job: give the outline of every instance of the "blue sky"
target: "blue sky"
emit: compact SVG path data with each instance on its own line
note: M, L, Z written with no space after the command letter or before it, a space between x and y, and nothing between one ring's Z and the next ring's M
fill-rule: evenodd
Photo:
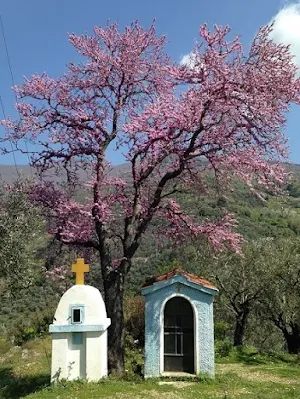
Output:
M260 26L268 23L276 16L275 33L275 40L290 43L300 65L300 5L282 0L175 0L122 0L107 1L93 0L53 0L49 1L35 0L0 0L0 12L2 16L15 82L20 84L25 76L46 71L51 76L58 76L63 72L68 61L78 61L78 56L68 42L67 33L90 33L94 25L105 25L108 20L118 22L121 27L136 19L144 26L149 26L155 17L158 34L167 34L168 42L167 49L173 60L178 61L192 49L200 24L206 22L210 25L215 23L223 25L230 24L233 35L240 35L246 50ZM7 115L14 115L14 96L11 90L12 83L6 57L5 48L2 36L0 34L0 93ZM290 140L291 158L293 162L300 163L300 108L293 107L289 116L286 132ZM0 163L11 164L13 159L10 155L0 155ZM110 153L110 159L114 164L122 161L118 153ZM27 163L27 158L19 155L17 159L18 164ZM0 127L0 136L4 134L3 128Z

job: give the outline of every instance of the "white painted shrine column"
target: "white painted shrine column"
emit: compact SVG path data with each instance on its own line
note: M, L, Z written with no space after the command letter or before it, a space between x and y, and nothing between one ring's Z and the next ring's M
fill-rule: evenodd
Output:
M68 358L67 360L68 352L68 333L52 333L52 353L51 376L51 380L52 382L63 379L68 379L68 372L67 368L62 365L67 364Z
M52 356L51 381L54 382L63 379L73 380L74 379L86 379L89 381L97 381L102 378L107 376L107 329L110 324L110 320L107 316L104 302L100 292L94 287L88 285L84 285L84 273L89 272L89 266L84 264L83 259L78 259L76 264L72 265L72 271L76 273L76 284L66 291L59 303L55 315L53 324L50 325L49 330L52 335Z

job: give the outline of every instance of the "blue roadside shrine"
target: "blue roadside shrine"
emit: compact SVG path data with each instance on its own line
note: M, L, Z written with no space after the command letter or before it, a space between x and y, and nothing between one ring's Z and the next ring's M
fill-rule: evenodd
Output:
M147 280L142 288L142 293L145 297L145 378L179 375L196 375L203 372L214 376L214 332L213 309L213 299L218 291L216 287L206 280L202 279L179 268L176 268L167 273Z

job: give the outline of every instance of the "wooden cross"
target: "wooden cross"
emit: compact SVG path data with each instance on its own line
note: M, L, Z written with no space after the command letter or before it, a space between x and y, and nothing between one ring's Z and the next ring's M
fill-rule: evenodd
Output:
M76 274L76 284L79 285L84 285L84 273L90 272L89 271L89 265L84 263L84 259L82 258L77 258L76 263L74 264L72 264L72 272Z

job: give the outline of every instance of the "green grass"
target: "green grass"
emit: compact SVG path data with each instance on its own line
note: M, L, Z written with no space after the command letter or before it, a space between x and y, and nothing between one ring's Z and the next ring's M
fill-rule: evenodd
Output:
M239 363L249 365L271 364L275 363L293 365L300 366L300 357L292 355L286 353L266 352L259 352L256 348L244 346L245 347L241 347L231 348L228 355L224 357L219 356L216 360L217 363Z
M283 378L295 379L299 379L299 384L300 382L300 367L294 367L285 365L281 366L281 365L272 366L267 365L263 367L256 368L256 371L278 376L278 377Z
M27 342L23 347L10 347L1 340L0 363L0 399L16 399L20 398L43 399L94 399L98 398L135 399L158 399L227 398L256 398L277 399L300 398L300 366L298 357L281 354L260 354L252 348L234 349L227 357L219 359L216 366L216 379L210 379L204 376L200 376L194 380L184 379L180 381L168 380L151 380L145 381L137 377L131 377L126 380L108 379L95 383L86 383L82 381L68 382L62 382L54 386L49 386L50 372L50 337Z
M49 386L49 376L51 360L50 355L51 345L49 336L48 338L29 341L22 347L13 347L6 342L0 339L0 399L13 399L23 397L43 387Z
M300 387L295 384L290 384L282 382L262 381L252 381L239 376L237 373L229 372L216 377L215 381L195 382L189 382L185 381L166 385L160 385L158 381L142 381L138 383L119 381L112 381L108 380L104 382L95 384L78 382L68 383L48 388L27 397L35 399L73 398L79 399L106 398L114 397L121 398L163 398L167 399L186 398L271 398L300 398Z

